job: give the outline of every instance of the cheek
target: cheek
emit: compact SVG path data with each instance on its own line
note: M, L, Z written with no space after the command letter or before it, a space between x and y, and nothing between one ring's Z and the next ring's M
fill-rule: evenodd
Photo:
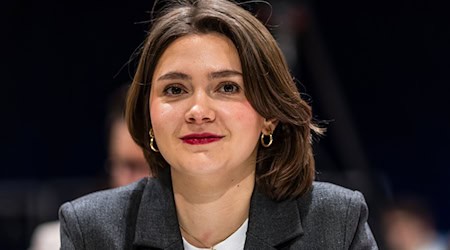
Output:
M154 128L155 133L159 132L159 128L161 128L168 116L171 112L172 108L168 105L166 104L162 104L157 101L151 101L150 104L150 114L152 125L153 130Z
M248 101L239 104L228 109L230 116L231 116L229 120L242 128L239 128L248 133L252 132L259 135L263 126L264 118L255 111Z
M164 137L174 129L177 125L177 121L179 121L182 117L180 116L181 112L179 108L177 108L173 105L166 103L161 103L156 100L150 103L150 113L152 125L155 135L155 137Z

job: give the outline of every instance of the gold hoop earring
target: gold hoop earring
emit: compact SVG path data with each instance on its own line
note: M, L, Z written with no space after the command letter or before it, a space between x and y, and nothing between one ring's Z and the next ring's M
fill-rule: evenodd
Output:
M155 142L154 137L153 130L151 127L149 131L150 141L149 145L151 149L151 150L155 152L159 152L159 151L154 145L154 140Z
M267 147L266 148L271 146L273 142L273 138L272 133L271 131L268 136L269 136L269 141L266 145L265 140L266 135L263 133L261 133L261 144L263 147Z

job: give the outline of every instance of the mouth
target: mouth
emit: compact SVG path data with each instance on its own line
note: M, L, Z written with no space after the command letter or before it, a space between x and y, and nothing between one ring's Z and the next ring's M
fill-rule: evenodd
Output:
M192 145L199 145L212 143L220 140L225 136L223 136L210 133L201 133L199 134L189 134L184 136L180 138L183 142Z

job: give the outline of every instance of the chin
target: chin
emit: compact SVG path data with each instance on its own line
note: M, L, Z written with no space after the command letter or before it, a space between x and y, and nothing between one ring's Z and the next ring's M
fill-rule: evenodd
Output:
M172 165L172 169L174 169L177 171L186 175L193 176L204 176L216 174L221 172L225 169L223 166L219 166L215 164L210 163L200 162L191 161L188 165L184 165L177 167L173 167Z

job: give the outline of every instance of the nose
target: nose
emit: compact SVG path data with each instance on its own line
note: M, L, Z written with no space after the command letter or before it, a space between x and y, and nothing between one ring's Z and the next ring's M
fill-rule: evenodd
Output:
M215 119L215 113L213 107L212 109L213 102L205 92L199 92L194 94L191 98L191 102L187 111L185 117L186 122L193 124L201 124L214 121Z

